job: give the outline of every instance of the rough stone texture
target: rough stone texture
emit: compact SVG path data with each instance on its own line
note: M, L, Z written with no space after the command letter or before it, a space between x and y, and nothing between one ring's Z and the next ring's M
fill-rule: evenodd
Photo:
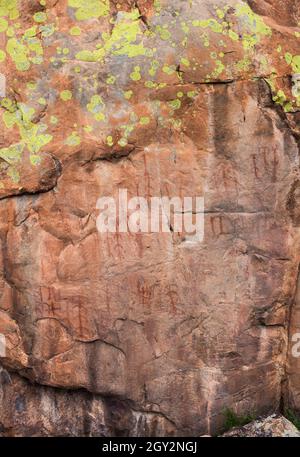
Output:
M279 409L283 401L300 411L299 383L300 359L290 358L289 330L295 332L300 324L297 285L299 259L300 189L298 141L300 94L295 75L300 74L298 2L222 0L101 1L85 2L71 0L21 1L0 1L0 47L1 73L6 76L6 97L1 99L0 135L0 333L6 336L7 352L1 360L3 366L0 402L0 423L2 435L186 435L215 434L222 429L224 406L241 413L269 414ZM101 234L96 230L97 199L102 196L117 196L119 188L128 189L129 196L205 196L205 236L202 244L188 240L184 234Z
M262 418L254 421L251 423L241 427L236 427L221 436L228 437L300 437L300 433L298 429L289 421L283 416L274 414L266 418Z

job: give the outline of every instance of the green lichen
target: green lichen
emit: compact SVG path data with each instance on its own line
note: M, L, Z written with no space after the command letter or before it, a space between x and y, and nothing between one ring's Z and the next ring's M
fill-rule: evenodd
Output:
M129 90L124 92L124 97L126 100L130 100L131 96L132 98L133 92L132 90Z
M157 71L159 67L159 61L155 60L153 60L152 62L151 60L151 65L149 71L150 76L154 77L155 76Z
M285 112L289 112L293 111L293 106L290 100L289 101L286 95L282 89L277 89L276 86L276 80L273 76L273 78L267 78L265 79L269 86L272 92L272 98L274 102L278 105L282 106Z
M190 67L190 61L186 58L182 57L180 61L181 64L186 67Z
M238 61L235 65L236 69L240 72L244 72L248 71L251 65L251 61L248 57L244 57L244 58Z
M113 141L113 137L109 135L108 137L107 135L106 141L108 145L108 146L112 147L114 143Z
M43 38L47 38L53 35L56 29L56 28L54 24L45 24L40 26L39 29Z
M223 64L221 60L216 60L216 66L214 70L211 74L206 77L209 79L216 79L220 78L221 75L225 69L225 65Z
M65 142L66 145L71 146L77 146L81 144L81 139L77 132L72 132L71 135L68 136Z
M97 92L121 95L125 108L131 109L129 102L135 93L134 83L141 83L145 92L153 91L149 99L156 112L155 118L162 124L180 131L181 123L175 116L176 110L180 109L186 97L192 101L199 93L194 90L186 91L185 84L190 83L192 72L207 67L204 79L209 82L221 80L225 77L243 77L242 73L253 71L259 64L259 74L272 74L274 61L270 67L270 60L263 48L257 46L263 39L271 41L272 31L262 16L256 15L245 2L237 2L229 12L229 6L211 8L213 17L203 18L189 15L185 17L180 10L175 8L168 23L161 21L161 13L167 6L167 2L154 1L155 16L151 16L148 27L137 7L125 12L122 1L116 4L118 13L110 16L110 0L67 0L68 28L60 27L62 17L53 18L51 8L47 9L47 1L41 0L40 4L46 7L42 11L32 12L32 26L22 32L23 21L19 20L18 0L0 0L0 31L7 41L6 47L0 50L0 62L13 61L17 70L23 72L43 63L45 47L51 70L63 67L64 62L70 66L70 78L74 79L76 91L62 90L57 98L66 102L79 97L81 105L86 84L78 83L77 73L81 73L89 89L89 101L85 101L87 110L97 122L107 122L100 127L107 128L110 119L102 98ZM1 104L5 111L2 116L4 126L8 129L19 129L20 142L1 152L9 158L16 157L9 170L12 179L19 179L15 162L21 160L23 149L29 149L32 166L40 162L40 153L53 137L47 133L47 125L33 122L35 112L31 106L3 98ZM116 141L122 147L128 144L130 136L137 127L150 125L152 118L151 114L139 117L132 113L129 124L117 125L118 133L114 141L112 135L107 136L106 142L111 148ZM280 105L287 111L292 111L295 104L300 104L300 100L294 89L292 102L276 82L276 78L270 77L274 102ZM30 80L26 86L25 95L41 105L51 107L53 96L42 93L42 84ZM300 73L300 55L294 55L282 45L275 42L276 55L273 57L287 63L291 73ZM68 132L65 142L69 147L77 147L82 140L78 131L78 125L74 124L72 133ZM176 98L170 101L169 94L160 105L160 89L173 85L183 87L175 88ZM77 40L81 34L88 38L88 31L99 19L99 32L95 39ZM197 54L186 48L190 42L202 46L203 50L201 61L197 60ZM82 125L83 132L97 134L98 125ZM59 121L55 116L45 117L54 132ZM109 69L104 79L99 79L97 75L103 65ZM124 61L132 60L130 67L124 65L123 75L122 56ZM235 51L236 62L227 55ZM160 47L166 50L165 56L157 51ZM294 38L300 38L300 32L293 32ZM97 65L78 64L76 60ZM112 86L118 82L118 90L114 91ZM60 36L68 38L60 41ZM111 57L121 57L114 61ZM90 70L95 67L94 75ZM130 88L124 91L127 84ZM56 32L56 36L48 40ZM91 24L83 23L90 20Z
M110 147L114 145L113 137L110 135L106 138L106 142Z
M187 93L187 97L192 98L192 99L196 97L198 94L198 92L196 91L188 91Z
M241 3L236 5L235 9L236 11L236 16L243 19L252 32L259 36L272 36L272 29L265 23L263 18L259 15L255 13L251 10L250 6L245 3Z
M133 81L137 81L141 80L140 66L135 66L134 69L130 75L130 77Z
M72 96L72 92L69 90L63 90L60 94L60 98L64 101L66 102L67 101L71 100L73 95Z
M24 148L24 144L20 143L9 146L9 147L5 148L1 148L0 151L0 158L10 165L14 165L18 162L20 162Z
M223 33L224 27L221 23L219 23L216 19L210 18L211 19L199 20L197 19L192 21L192 25L195 27L205 28L209 28L212 31L216 33Z
M80 27L76 26L75 26L71 28L69 32L71 34L69 35L75 36L79 36L81 34L81 30Z
M115 23L112 33L110 35L106 34L101 34L104 41L103 49L105 50L105 54L111 53L114 55L125 55L130 58L141 56L147 56L151 57L153 55L153 51L144 47L143 43L136 43L137 40L143 36L143 32L141 26L139 18L140 14L138 10L134 8L131 12L123 13L122 18Z
M102 58L103 60L105 54L103 50L99 50L92 51L88 50L83 50L78 52L75 57L78 60L86 62L93 62L102 61Z
M71 7L76 9L75 16L77 20L81 21L108 16L109 12L109 0L68 0L68 5Z
M30 67L32 63L38 65L43 62L43 49L40 41L37 37L37 26L34 26L25 30L23 36L19 38L13 37L8 39L6 47L6 51L14 62L18 71L27 71Z
M2 18L0 18L0 32L2 32L6 31L8 27L8 23L6 19Z
M10 38L7 43L6 50L7 52L15 63L16 67L19 71L25 71L29 69L30 67L29 55L29 51L27 47L21 42L15 38Z
M143 32L141 28L139 17L139 11L135 9L130 12L123 13L121 18L115 23L111 34L107 33L102 33L102 42L97 45L98 49L90 50L83 50L76 54L76 58L79 60L93 62L102 62L107 55L126 56L130 58L134 58L140 56L152 57L155 51L144 46L142 42L136 42L143 37Z
M293 73L300 73L300 55L297 55L292 58L292 62L291 62Z
M15 162L21 161L22 154L26 147L31 156L36 157L32 163L32 165L36 164L38 155L44 146L51 142L53 137L49 134L45 133L47 129L47 125L43 124L36 124L32 122L35 111L33 108L23 103L17 103L7 98L2 100L1 105L7 110L3 113L2 118L4 123L8 129L18 128L21 141L6 148L0 148L0 157L11 165L15 165ZM18 174L13 167L9 172L14 181L18 180Z
M148 125L150 122L150 118L146 116L144 116L140 118L140 124L143 125Z
M11 20L13 20L18 19L20 15L18 7L18 0L1 0L0 5L0 17L7 17Z
M162 71L168 75L171 75L175 73L176 71L176 66L174 65L168 66L170 65L165 64L162 69Z
M110 85L116 84L115 83L117 78L113 75L111 75L106 79L106 83Z
M33 17L34 21L38 23L42 23L47 21L47 14L43 12L38 12L33 15Z
M170 31L168 29L168 25L166 24L163 26L158 25L155 27L155 31L162 40L166 41L170 40L171 36L172 36Z
M248 34L244 31L242 39L243 46L245 50L252 49L256 44L260 42L262 37L268 37L272 36L272 29L268 26L267 26L262 17L253 12L246 3L236 5L235 10L236 10L235 14L242 22L244 28L249 30Z
M105 107L102 97L99 95L93 95L91 99L87 106L88 111L94 115L95 120L100 121L106 120L105 119L105 114L102 112Z
M175 99L169 102L168 103L169 106L174 110L178 110L181 106L181 100L177 99Z

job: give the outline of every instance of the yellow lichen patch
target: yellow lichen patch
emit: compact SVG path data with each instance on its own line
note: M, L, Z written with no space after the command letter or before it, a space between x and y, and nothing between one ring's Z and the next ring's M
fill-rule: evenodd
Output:
M247 31L248 28L249 33L243 33L242 41L243 45L246 50L253 47L260 41L263 36L272 36L272 29L268 26L267 26L262 17L253 12L250 7L246 4L238 4L235 9L236 10L235 15L243 21L243 25Z
M155 32L159 35L162 40L166 41L170 40L171 36L172 36L169 30L168 29L168 25L166 24L163 26L157 25L155 28Z
M248 71L250 66L251 66L251 60L248 58L246 57L237 62L235 66L238 71L243 72Z
M105 119L105 114L102 112L105 107L104 103L101 96L99 95L93 95L91 99L87 106L88 111L92 113L94 116L95 120L100 121L106 120Z
M69 31L70 35L75 36L79 36L81 34L81 30L80 27L76 26L72 27Z
M171 75L175 73L176 71L176 66L174 65L170 66L166 64L165 64L162 69L162 71L168 75Z
M89 50L83 50L78 52L75 57L76 57L77 60L79 60L87 62L93 62L102 61L105 55L105 53L104 49L100 49L98 50L91 51Z
M150 118L146 116L142 116L144 117L141 117L139 122L140 122L141 125L148 125L150 122Z
M224 26L214 18L209 19L201 20L196 19L192 21L192 25L195 27L205 28L209 28L212 31L216 33L222 33L224 29Z
M60 98L64 101L68 101L72 99L72 92L69 90L63 90L60 94Z
M6 19L2 18L0 18L0 32L2 32L6 31L8 27L8 23Z
M72 134L68 136L65 142L65 144L71 147L73 146L77 146L81 144L81 139L77 132L73 131L75 132L70 133Z
M150 76L154 77L155 76L157 71L159 67L159 62L157 60L153 60L151 63L151 68L150 66L149 72Z
M44 97L40 97L38 100L38 103L42 105L46 105L47 103L46 99Z
M293 74L294 73L300 73L300 55L297 55L292 57L290 64L292 67Z
M225 65L223 64L221 60L216 60L216 65L215 69L211 74L206 77L209 79L218 79L225 69Z
M133 91L131 90L127 90L129 91L126 91L122 94L124 94L124 98L127 100L128 100L132 97L133 93Z
M180 61L181 64L186 67L190 67L190 61L186 58L182 57Z
M111 34L107 33L102 33L102 44L99 43L94 50L83 50L77 53L76 57L78 60L94 62L101 62L108 55L125 55L131 58L139 56L152 56L155 50L145 48L142 42L137 42L139 38L143 38L143 32L140 25L139 17L139 13L137 9L135 9L130 12L123 13L120 19L114 23L114 27Z
M104 41L103 47L106 53L111 53L115 55L126 55L127 57L146 56L152 56L153 51L144 47L142 43L136 43L138 39L142 37L143 35L139 19L139 10L135 9L130 12L122 14L121 18L115 22L113 30L111 34L101 34Z
M130 75L130 78L134 81L139 81L141 79L140 66L135 66L134 69Z
M108 137L107 135L106 141L108 146L112 147L114 143L113 141L113 137L109 135Z
M278 89L277 87L275 75L271 75L273 76L264 80L268 83L272 92L272 98L274 102L278 105L282 106L282 107L286 113L287 112L293 111L293 107L292 103L288 99L286 95L282 89Z
M33 17L34 21L38 23L42 23L47 21L47 14L43 12L38 12L33 15Z
M86 133L91 133L93 131L93 127L90 125L85 125L87 126L83 126L85 127L83 128Z
M16 19L20 16L18 8L18 0L1 0L0 5L0 17L7 17L11 20L15 20Z
M29 69L30 67L29 55L29 51L27 47L21 42L15 38L12 38L8 40L6 48L7 52L15 63L17 69L21 71L25 71Z
M75 16L77 20L81 21L96 18L108 16L109 12L109 0L68 0L68 5L71 7L76 9Z
M24 149L24 145L20 143L9 146L10 147L5 148L1 148L0 151L0 158L9 164L12 165L15 163L20 161L22 156L22 153Z
M30 156L34 156L35 158L32 162L33 165L37 163L37 157L42 148L48 144L52 140L52 136L46 133L47 125L43 124L36 124L32 122L35 111L32 107L22 103L16 103L7 98L2 100L1 104L6 110L2 116L4 123L8 129L11 129L17 127L19 131L20 139L19 143L13 145L8 148L4 148L0 149L0 156L9 163L12 164L17 161L21 160L22 153L26 147L30 153ZM11 176L16 181L18 177L14 169L10 169Z
M121 138L118 142L119 146L124 147L128 144L128 142L127 138Z
M116 80L116 77L114 75L110 75L106 80L106 83L110 85L111 85L115 84Z
M177 99L175 99L168 102L169 107L173 110L178 110L181 106L181 100Z
M14 62L18 71L25 71L29 69L32 63L37 64L41 64L43 61L43 49L40 41L37 37L37 27L33 26L25 31L22 37L18 38L14 37L8 39L6 47L6 51Z

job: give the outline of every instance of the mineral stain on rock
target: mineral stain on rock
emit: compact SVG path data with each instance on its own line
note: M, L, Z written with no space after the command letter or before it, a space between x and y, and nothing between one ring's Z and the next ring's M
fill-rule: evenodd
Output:
M300 411L299 360L291 356L290 337L299 329L299 171L300 99L297 83L300 72L300 13L297 1L191 0L143 0L137 1L89 0L1 0L0 13L0 333L5 336L6 350L1 360L0 385L0 436L173 436L196 436L221 432L224 406L244 415L253 410L259 416L277 412L283 406ZM126 188L131 196L205 196L205 235L203 243L189 244L175 233L155 234L98 233L96 201L102 196L115 196L120 188Z

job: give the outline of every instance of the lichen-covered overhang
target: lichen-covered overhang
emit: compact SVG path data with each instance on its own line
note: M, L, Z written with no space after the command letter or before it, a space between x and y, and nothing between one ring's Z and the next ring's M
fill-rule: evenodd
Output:
M0 32L2 36L0 55L2 72L7 78L6 97L2 97L1 127L5 146L1 148L2 170L1 194L7 195L10 188L27 184L22 174L22 162L30 161L31 167L39 167L44 152L71 155L87 144L113 151L119 148L125 148L134 141L134 136L144 129L151 129L157 123L188 136L188 131L181 125L180 116L185 104L196 97L198 83L241 79L264 78L272 89L274 100L288 112L296 110L300 103L297 79L293 85L286 77L300 72L300 57L298 53L300 32L294 23L289 27L280 25L271 17L256 14L245 1L216 2L208 8L200 1L193 0L183 7L180 1L127 2L123 5L107 0L97 0L87 3L73 0L23 2L16 0L2 3L0 13ZM73 115L61 134L60 124L64 123L65 113L71 111Z

